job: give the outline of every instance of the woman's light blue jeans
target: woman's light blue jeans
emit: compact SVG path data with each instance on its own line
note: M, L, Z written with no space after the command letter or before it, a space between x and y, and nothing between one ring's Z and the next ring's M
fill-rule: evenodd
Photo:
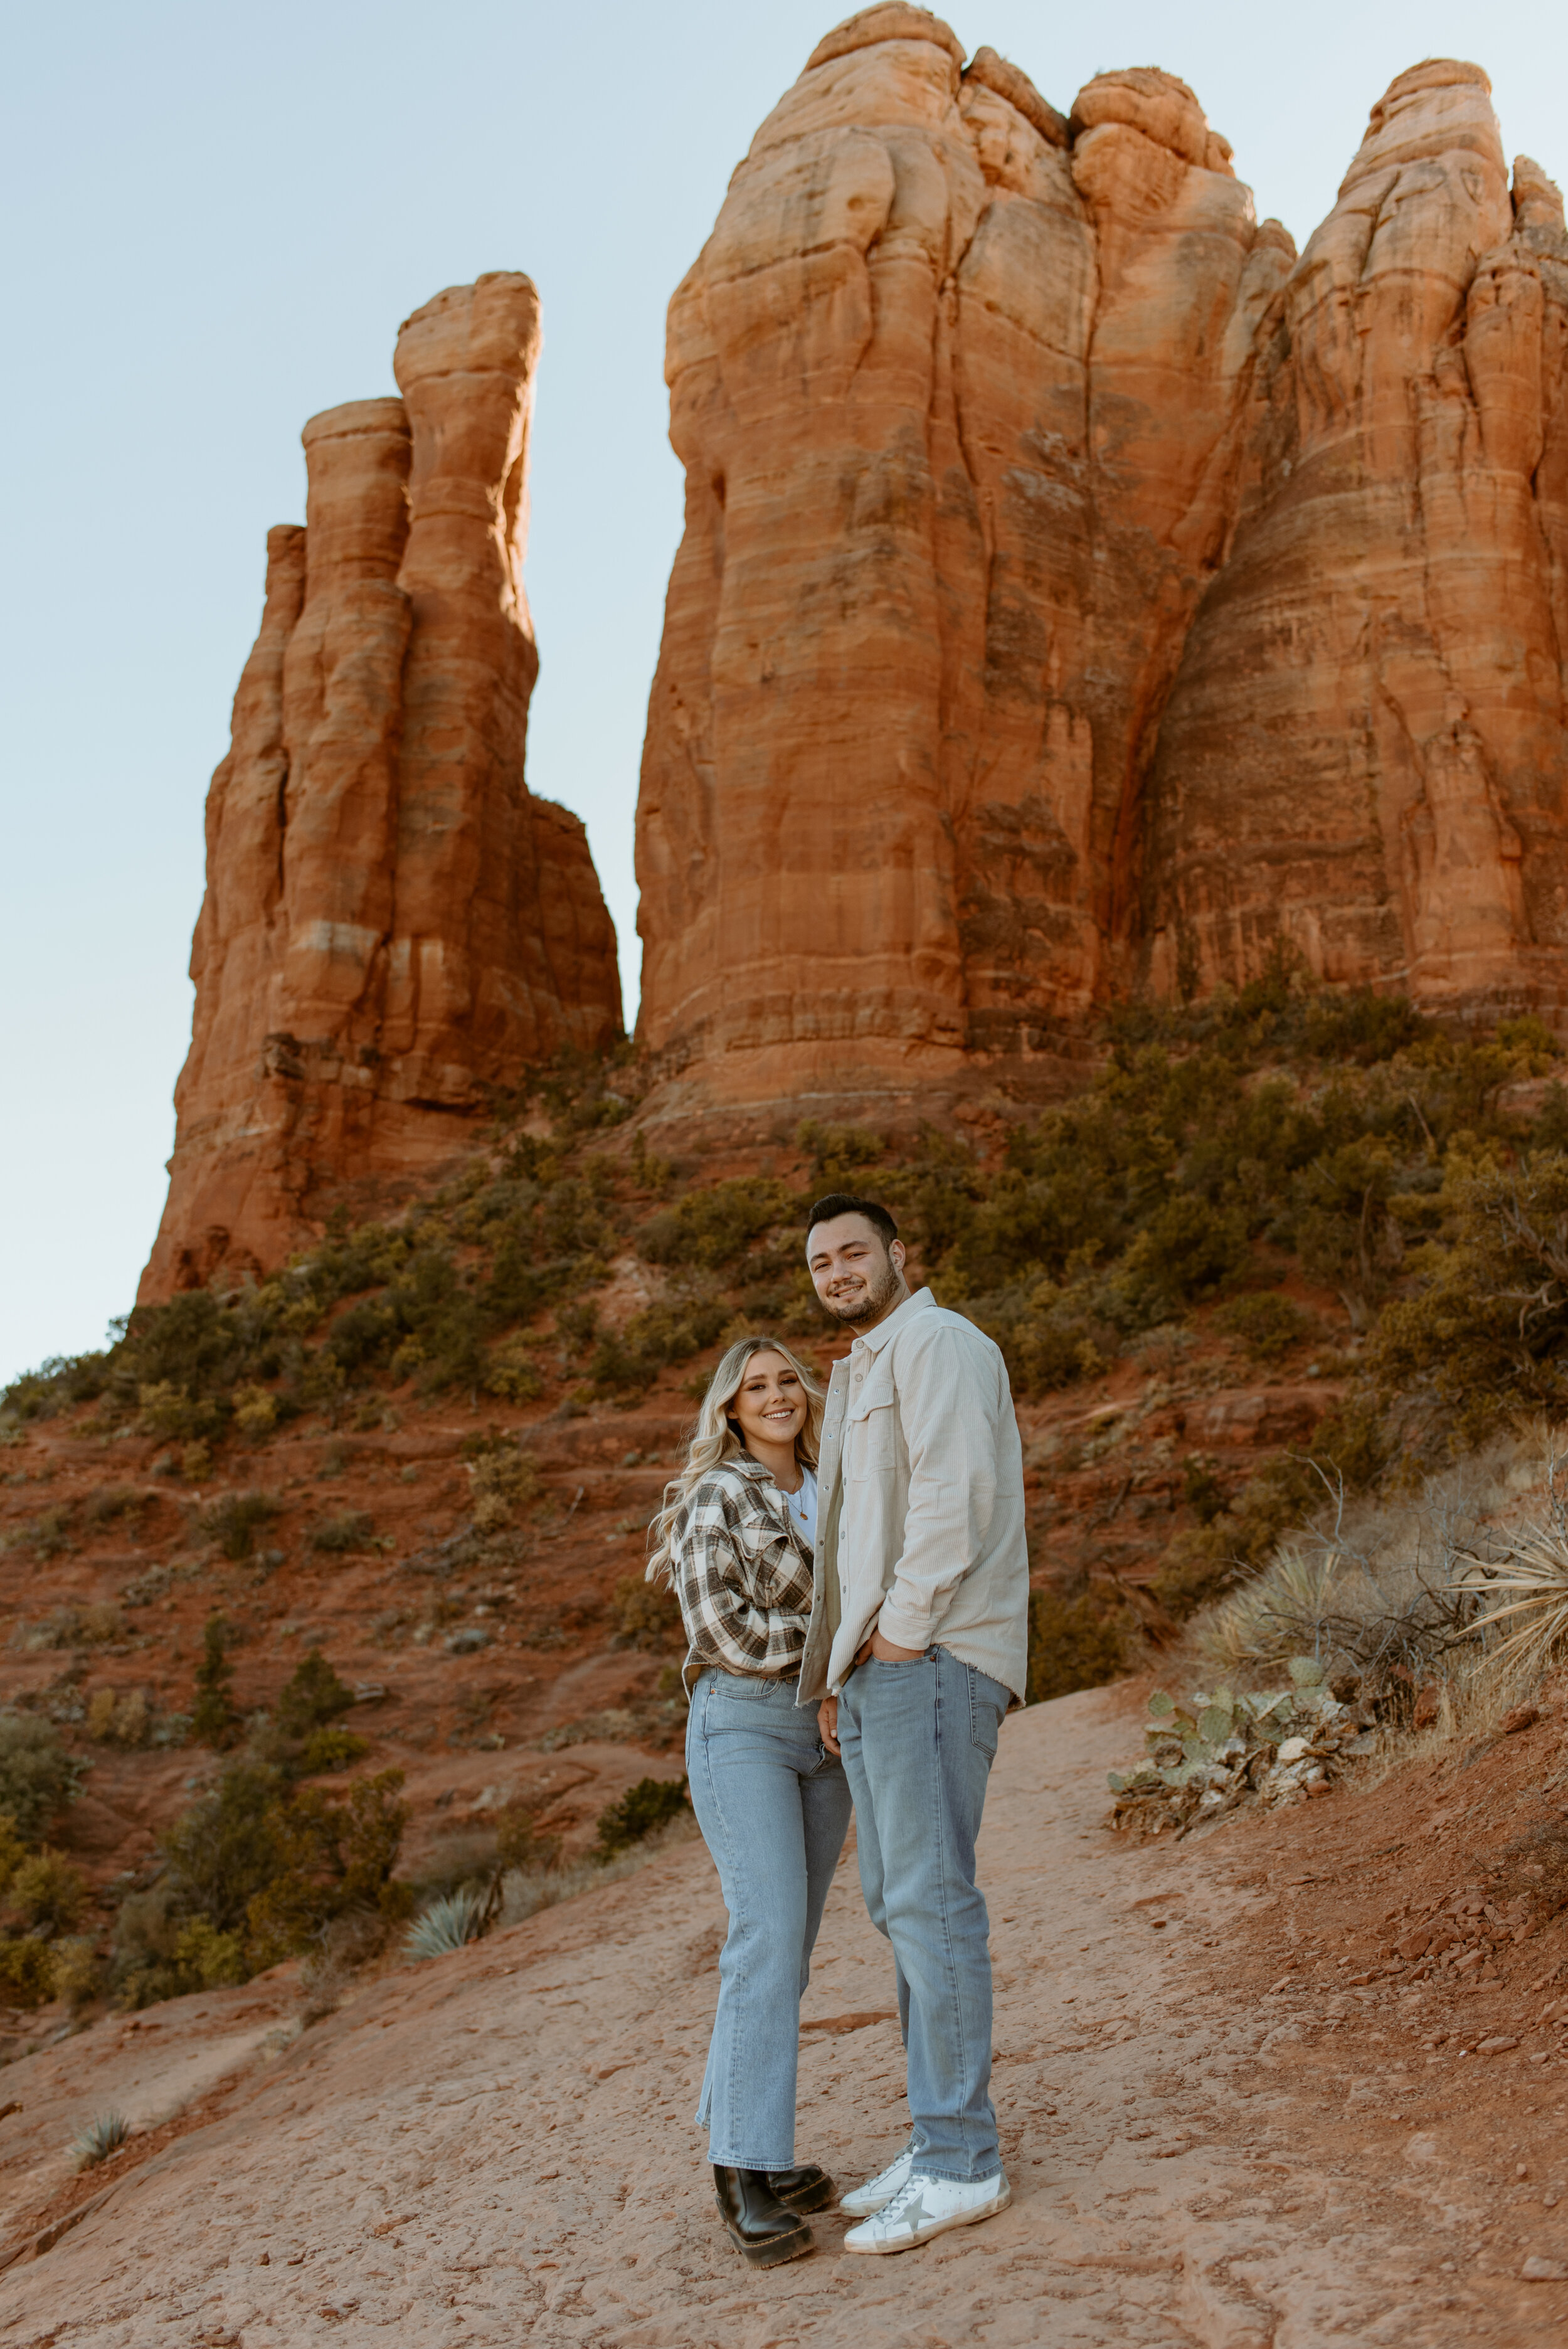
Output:
M869 1660L852 1671L841 1694L837 1722L844 1767L853 1794L861 1882L872 1921L892 1943L899 2015L907 2054L908 2095L917 2169L942 2178L980 2182L1001 2168L995 2119L988 2094L992 2051L992 1984L985 1902L975 1883L975 1849L988 1775L1010 1696L1000 1683L935 1645L910 1662Z
M696 2120L709 2131L709 2160L717 2166L779 2172L793 2166L799 2000L809 1980L810 1958L851 1816L851 1796L843 1768L820 1744L815 1711L797 1708L797 1680L744 1678L708 1668L694 1688L686 1737L687 1773L694 1811L718 1872L730 1924L719 1961L718 2002Z

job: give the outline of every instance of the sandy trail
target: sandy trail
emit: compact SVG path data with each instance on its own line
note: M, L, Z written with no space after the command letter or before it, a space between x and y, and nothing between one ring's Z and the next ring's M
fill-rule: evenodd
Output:
M692 2113L711 2013L722 1907L701 1845L670 1849L639 1874L444 1961L381 1982L244 2081L225 2115L158 2153L44 2255L12 2267L0 2284L0 2342L82 2349L259 2349L265 2343L535 2344L552 2349L746 2349L965 2344L1303 2349L1318 2343L1447 2343L1474 2336L1441 2288L1429 2196L1400 2185L1400 2154L1387 2147L1393 2185L1352 2179L1292 2127L1300 2064L1268 2001L1212 1993L1202 1985L1263 1896L1224 1889L1205 1847L1125 1850L1100 1832L1105 1775L1134 1742L1128 1695L1105 1691L1033 1709L1006 1725L982 1846L996 1971L996 2097L1015 2202L1001 2219L892 2260L846 2257L837 2215L817 2220L819 2255L764 2276L745 2271L718 2232ZM887 2159L906 2126L888 1955L864 1918L852 1857L840 1869L804 2013L799 2152L852 2181ZM112 2022L55 2052L55 2095L92 2103Z

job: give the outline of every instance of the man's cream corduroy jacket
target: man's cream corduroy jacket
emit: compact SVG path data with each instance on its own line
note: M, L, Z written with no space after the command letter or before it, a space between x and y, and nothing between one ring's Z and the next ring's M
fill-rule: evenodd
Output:
M841 1689L858 1651L875 1626L895 1646L922 1651L934 1644L999 1682L1022 1702L1026 1685L1028 1579L1021 1444L1004 1359L995 1343L962 1316L939 1307L923 1288L854 1343L850 1357L833 1368L821 1435L813 1609L800 1674L799 1702L811 1703ZM840 1577L841 1623L830 1645L825 1599L825 1576ZM838 1517L837 1558L827 1553Z

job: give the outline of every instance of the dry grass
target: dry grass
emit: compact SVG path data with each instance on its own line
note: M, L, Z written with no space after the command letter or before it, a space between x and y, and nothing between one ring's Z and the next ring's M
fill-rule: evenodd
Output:
M694 1840L700 1832L689 1812L605 1862L583 1858L555 1868L510 1874L505 1880L503 1906L499 1922L502 1927L517 1924L545 1908L631 1876L666 1849Z
M1436 1747L1493 1733L1503 1713L1530 1692L1568 1637L1568 1503L1549 1436L1534 1431L1497 1440L1460 1465L1428 1479L1411 1500L1349 1508L1331 1493L1315 1526L1288 1539L1252 1580L1194 1617L1184 1643L1190 1669L1244 1687L1276 1676L1291 1655L1315 1656L1333 1678L1354 1674L1360 1694L1399 1735L1398 1752L1408 1758L1412 1715L1419 1721L1420 1744ZM1516 1612L1526 1619L1505 1639L1498 1628L1516 1622Z

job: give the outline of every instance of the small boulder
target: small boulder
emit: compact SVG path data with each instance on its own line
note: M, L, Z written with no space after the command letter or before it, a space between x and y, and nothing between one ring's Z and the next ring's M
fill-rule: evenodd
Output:
M1508 1735L1518 1733L1534 1725L1540 1718L1540 1708L1532 1703L1522 1703L1512 1708L1504 1715L1501 1724L1501 1734Z

